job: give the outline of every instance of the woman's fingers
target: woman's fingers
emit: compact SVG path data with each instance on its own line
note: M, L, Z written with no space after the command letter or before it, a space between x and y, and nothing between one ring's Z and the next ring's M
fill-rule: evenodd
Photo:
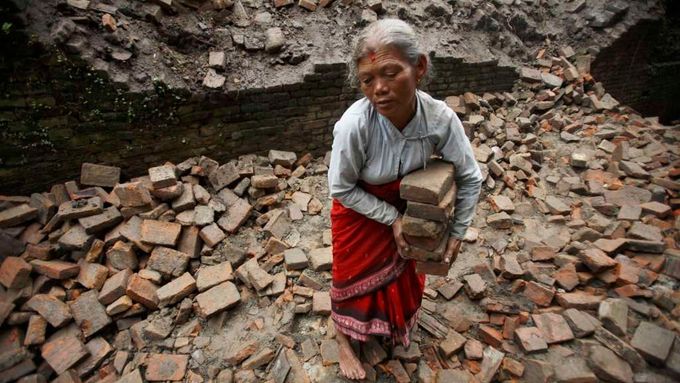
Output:
M444 258L445 262L450 264L450 263L456 259L460 248L461 242L459 239L455 238L451 238L448 243L446 252Z

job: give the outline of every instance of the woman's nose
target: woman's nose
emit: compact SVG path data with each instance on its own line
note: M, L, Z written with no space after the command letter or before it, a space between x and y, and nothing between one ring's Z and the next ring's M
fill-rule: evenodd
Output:
M380 78L377 78L375 84L375 93L378 94L383 94L388 93L389 89L385 80Z

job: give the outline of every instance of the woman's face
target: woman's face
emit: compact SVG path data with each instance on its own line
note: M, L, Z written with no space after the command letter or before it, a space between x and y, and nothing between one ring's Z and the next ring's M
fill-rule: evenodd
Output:
M415 110L415 93L418 82L425 74L427 68L426 59L423 55L415 66L411 65L395 48L385 47L367 55L358 62L358 77L362 91L379 113L386 117L399 129L403 128L411 119Z

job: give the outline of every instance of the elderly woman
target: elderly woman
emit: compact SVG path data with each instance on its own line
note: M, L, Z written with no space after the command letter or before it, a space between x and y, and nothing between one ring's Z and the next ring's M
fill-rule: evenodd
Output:
M457 198L450 228L450 240L444 257L447 262L455 260L465 232L473 217L482 181L481 172L474 158L470 143L456 114L444 103L419 90L418 86L429 71L429 59L418 43L414 31L407 23L395 19L386 19L372 23L359 35L352 59L351 71L365 97L353 104L335 125L329 176L330 195L334 198L331 214L333 240L332 299L332 318L336 327L340 353L340 370L349 379L363 379L365 372L350 343L350 339L363 342L376 335L387 337L395 344L409 345L409 334L416 321L424 288L425 276L416 273L414 261L400 257L409 253L409 247L402 234L401 215L406 205L399 197L399 182L404 175L423 167L432 154L437 154L455 165L456 172Z

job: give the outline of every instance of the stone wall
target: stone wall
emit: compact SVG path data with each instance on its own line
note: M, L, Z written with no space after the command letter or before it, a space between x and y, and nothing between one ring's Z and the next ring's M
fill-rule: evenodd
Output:
M0 78L6 79L0 86L0 193L9 194L26 193L44 190L54 183L78 178L82 161L122 166L124 178L145 174L147 168L167 161L178 162L191 156L205 154L221 162L245 153L264 153L270 149L280 149L321 154L330 148L332 141L332 127L343 112L359 95L346 85L346 65L342 63L317 64L301 83L235 92L208 92L196 94L168 89L159 83L154 92L143 94L129 93L79 61L57 50L46 50L22 36L0 39L0 50L11 53L0 59ZM433 61L436 76L429 83L429 89L434 96L440 98L466 91L479 92L509 90L517 76L515 68L498 66L496 62L467 63L455 58L435 57Z
M680 77L678 73L680 66L680 61L656 58L655 49L659 45L664 44L663 37L659 32L660 21L643 21L632 27L611 45L601 50L590 68L595 79L603 84L605 89L619 101L632 107L644 115L658 116L665 122L680 118Z

